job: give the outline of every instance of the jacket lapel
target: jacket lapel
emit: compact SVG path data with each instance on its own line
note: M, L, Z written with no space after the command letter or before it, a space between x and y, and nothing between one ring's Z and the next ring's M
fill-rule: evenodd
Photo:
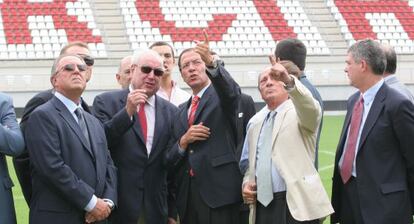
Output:
M290 99L287 103L288 103L283 109L283 110L277 113L273 124L272 137L272 148L274 148L274 145L273 145L276 141L277 136L281 127L285 116L288 110L289 111L293 106L293 104Z
M56 97L52 98L54 104L59 113L59 114L72 130L79 139L86 150L88 151L92 158L94 158L91 148L88 145L86 141L85 136L83 136L82 132L78 124L64 104L58 99Z
M203 96L201 98L195 114L194 123L194 124L198 124L200 119L200 114L202 110L203 112L204 107L208 104L207 103L211 97L211 95L213 90L211 89L213 88L211 84L205 91L203 94Z
M366 119L363 129L361 134L360 141L358 148L358 154L360 150L363 144L364 144L369 133L376 122L384 106L384 102L387 91L386 86L384 83L377 93L375 97L369 112Z

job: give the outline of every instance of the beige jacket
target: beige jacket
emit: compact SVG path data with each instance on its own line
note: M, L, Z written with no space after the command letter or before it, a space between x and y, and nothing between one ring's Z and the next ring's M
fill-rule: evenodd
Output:
M277 170L286 183L287 192L286 197L289 210L294 218L299 221L319 219L330 215L333 211L329 198L324 188L318 173L314 166L316 137L321 117L321 109L318 103L312 96L305 86L304 86L295 78L295 87L289 94L290 98L287 103L275 118L273 132L272 136L273 140L272 160ZM258 137L264 120L263 116L259 119L254 119L250 126L245 140L249 142L249 165L244 178L244 183L248 181L255 181L256 153ZM251 205L250 218L250 224L255 224L255 205Z

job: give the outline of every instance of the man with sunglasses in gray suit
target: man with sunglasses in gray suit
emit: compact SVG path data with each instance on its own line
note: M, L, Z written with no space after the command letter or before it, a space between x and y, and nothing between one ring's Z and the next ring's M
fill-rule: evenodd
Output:
M13 162L15 169L16 174L20 183L24 197L28 205L30 205L30 203L32 192L30 163L30 159L27 150L19 156L13 158ZM92 70L94 63L94 58L90 56L90 51L87 44L82 42L72 42L63 47L59 55L68 54L76 54L81 56L87 66L86 75L86 81L88 82L90 79L92 74ZM31 113L39 106L49 101L53 96L55 91L53 88L38 93L34 97L29 100L24 109L23 114L20 124L23 133L24 132L26 123L29 118ZM86 112L90 113L89 107L85 101L81 100L82 107Z
M105 133L103 126L96 118L82 109L81 103L81 95L86 87L87 67L80 55L66 54L58 57L53 64L51 80L55 90L54 95L49 101L34 110L27 122L24 133L28 151L30 156L30 162L32 178L32 197L30 201L30 212L29 223L33 224L54 222L62 224L79 223L106 223L106 220L117 201L117 184L116 169L113 163L108 150Z
M174 105L155 94L160 86L160 80L164 72L163 60L158 53L152 50L143 50L135 54L132 60L131 73L131 83L128 89L118 90L104 93L96 97L93 104L93 113L104 124L110 151L115 164L118 169L118 206L113 215L112 222L116 224L135 224L139 223L154 224L167 223L168 214L167 197L167 170L164 158L170 142L171 134L170 128L175 118L174 115L178 109Z

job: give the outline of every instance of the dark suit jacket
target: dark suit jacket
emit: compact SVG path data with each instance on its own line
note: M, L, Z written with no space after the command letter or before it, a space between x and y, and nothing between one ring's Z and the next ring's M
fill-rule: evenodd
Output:
M393 89L384 84L379 90L373 102L361 134L360 141L356 158L356 182L361 212L364 222L368 224L412 223L412 207L414 188L414 107L412 103L405 97ZM335 161L332 192L332 203L336 212L332 217L332 223L340 222L341 200L341 196L343 192L343 185L339 171L338 163L343 151L352 112L355 103L359 97L359 91L348 99L347 113L337 150Z
M160 97L155 96L155 124L153 145L148 158L146 146L143 140L143 136L137 115L135 114L131 120L125 109L127 97L129 90L127 89L100 94L95 98L93 106L93 112L96 117L104 123L107 138L112 156L115 164L118 168L118 173L119 205L114 214L114 223L119 223L126 224L131 223L136 224L141 213L145 208L147 224L159 224L167 222L167 168L165 162L165 155L170 139L172 122L176 119L174 116L178 108Z
M317 100L321 107L322 112L322 116L318 131L317 135L315 153L315 166L317 170L318 168L318 152L320 136L322 128L323 122L323 115L324 107L322 98L320 95L320 94L314 85L307 79L306 75L302 74L299 78L300 82L309 90L314 98L315 99Z
M90 134L90 147L88 146L77 122L63 103L54 96L53 98L33 111L27 123L24 133L30 157L32 172L32 185L33 193L30 202L30 223L48 223L52 221L58 223L84 223L85 217L84 209L94 194L99 198L108 198L117 204L116 170L110 157L102 124L94 117L88 113L84 113L85 120Z
M30 157L26 149L22 154L18 156L13 158L13 162L15 169L16 174L18 179L25 199L28 205L30 205L30 200L32 193L31 175L30 166ZM24 109L22 118L20 122L20 127L23 133L24 132L27 120L29 119L31 113L39 106L45 103L51 99L54 95L54 89L50 89L41 92L32 97L26 105ZM83 99L81 102L82 108L86 111L90 113L89 107Z
M23 136L19 127L17 123L16 117L13 106L12 98L6 94L0 93L0 224L15 224L16 220L13 197L12 192L13 183L9 175L6 157L6 155L11 156L16 156L23 152L24 146L24 141Z
M243 93L241 93L238 104L238 108L236 114L236 125L236 149L237 147L236 153L236 157L240 162L240 159L244 142L244 141L246 134L246 128L250 118L254 116L256 112L254 102L251 96Z
M169 151L167 159L170 166L176 171L177 195L177 207L180 217L185 217L187 205L190 179L188 172L190 165L194 171L196 177L192 180L192 184L196 184L199 188L201 197L209 207L214 208L241 202L241 185L242 177L238 167L238 160L235 155L236 149L234 120L237 108L237 104L240 93L240 89L225 69L219 65L216 74L208 74L213 84L207 88L200 100L195 116L195 125L202 121L205 126L210 128L211 133L208 139L204 141L197 141L189 145L183 156L179 151L178 142L181 137L188 129L188 109L191 103L191 99L179 107L179 112L174 125L174 136L177 140Z

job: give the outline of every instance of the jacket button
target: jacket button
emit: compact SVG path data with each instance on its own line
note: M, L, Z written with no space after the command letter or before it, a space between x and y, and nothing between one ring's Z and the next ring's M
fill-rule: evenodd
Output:
M191 154L195 151L192 150L190 150L189 153Z

